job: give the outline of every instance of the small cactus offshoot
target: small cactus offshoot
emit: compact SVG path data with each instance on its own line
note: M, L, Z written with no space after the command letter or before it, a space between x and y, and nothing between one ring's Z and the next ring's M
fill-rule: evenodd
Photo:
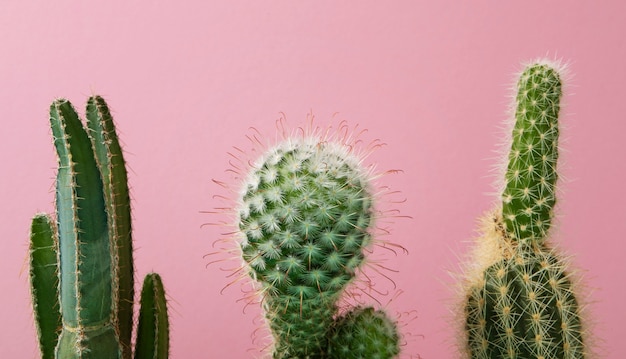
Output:
M334 325L330 339L328 352L330 357L335 358L355 359L364 358L373 359L394 358L400 353L399 342L399 338L396 323L389 319L385 312L381 310L376 310L370 307L364 308L359 307L354 309L337 319Z
M314 134L289 138L270 149L253 165L244 182L240 194L237 211L241 252L251 277L259 283L263 307L273 336L273 358L351 358L342 354L336 356L329 352L329 341L340 337L342 341L334 353L340 353L346 348L362 349L359 343L350 343L347 331L354 332L356 341L365 333L378 333L387 346L395 349L385 351L381 358L393 358L398 352L398 338L395 325L383 312L368 308L343 318L338 318L338 303L345 289L354 279L365 258L365 250L372 241L372 223L374 219L374 199L370 182L370 175L361 165L362 159L340 142ZM364 357L359 354L353 357L374 358L368 350L382 351L374 345L368 345ZM369 327L361 327L360 322Z
M94 96L89 99L86 111L87 123L85 127L70 102L63 99L54 100L50 108L50 121L59 163L56 182L56 219L47 214L37 214L32 220L30 250L30 278L36 324L42 358L99 358L106 359L117 358L130 359L133 355L131 345L134 295L130 205L125 164L108 106L100 96ZM151 352L150 358L168 358L167 310L160 277L153 272L147 276L143 287L156 288L148 293L142 293L142 304L137 342L138 353L141 345L159 349ZM136 354L135 358L147 357Z
M536 359L582 359L588 352L580 317L581 307L573 288L572 278L565 263L548 243L556 196L558 145L559 130L558 121L562 91L562 75L558 66L543 61L529 65L522 73L517 84L515 123L512 133L512 142L505 174L505 185L502 195L502 204L483 219L483 234L479 241L474 273L470 273L466 284L465 319L466 340L464 352L471 359L515 358Z

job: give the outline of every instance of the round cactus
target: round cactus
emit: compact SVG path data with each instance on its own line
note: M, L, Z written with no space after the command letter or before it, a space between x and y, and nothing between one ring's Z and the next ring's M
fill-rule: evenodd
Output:
M327 345L327 334L337 310L336 303L345 287L354 277L364 258L363 250L369 244L371 236L369 228L373 220L372 196L367 173L361 166L359 157L351 153L345 145L313 136L290 139L269 150L253 168L244 183L238 208L238 222L242 237L240 244L243 257L248 266L250 275L260 283L264 307L274 338L274 358L296 357L301 358L321 357Z
M399 337L396 325L387 315L384 311L375 309L371 307L362 308L362 306L354 309L338 319L334 328L330 343L329 352L329 358L346 359L388 359L396 357L400 353L399 342Z

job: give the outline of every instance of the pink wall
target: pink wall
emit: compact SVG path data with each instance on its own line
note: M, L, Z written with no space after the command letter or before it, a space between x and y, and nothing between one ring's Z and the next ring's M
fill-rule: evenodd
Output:
M170 297L172 358L250 358L256 310L236 301L243 296L236 285L219 293L230 281L217 265L204 268L221 229L200 226L215 219L201 212L221 204L212 196L225 193L211 179L228 180L228 152L233 146L246 147L250 126L273 136L275 119L284 111L292 127L302 125L310 110L322 126L344 119L369 130L368 139L379 138L388 144L369 158L381 169L403 169L403 173L384 177L380 182L402 192L407 201L397 207L413 219L398 219L388 239L409 249L410 255L386 256L388 265L400 271L389 275L404 293L385 306L392 311L416 311L417 317L405 325L408 340L403 357L454 358L455 333L446 317L454 297L448 272L455 269L474 233L476 217L491 206L491 161L509 101L508 89L521 62L546 55L567 60L573 74L566 99L564 167L558 240L583 271L592 295L591 315L597 324L595 332L606 358L623 358L626 291L623 280L626 224L624 117L626 92L626 1L549 1L409 1L234 1L144 2L110 1L100 6L77 1L33 2L4 1L0 3L0 100L3 134L0 144L0 212L4 233L0 246L0 286L4 293L0 298L0 358L35 358L37 352L25 270L29 219L37 211L53 211L53 180L56 164L48 127L47 107L55 97L68 97L81 109L90 93L103 94L111 104L127 153L134 204L137 276L154 269L162 274Z

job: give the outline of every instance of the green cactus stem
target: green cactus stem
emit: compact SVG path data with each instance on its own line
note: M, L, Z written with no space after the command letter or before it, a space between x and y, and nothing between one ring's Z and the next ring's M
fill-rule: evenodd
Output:
M131 220L129 192L127 182L127 174L124 159L114 126L112 117L104 100L99 96L94 96L88 99L86 110L87 125L91 138L95 156L100 168L103 185L109 225L109 235L113 242L117 254L112 257L117 272L114 283L117 294L114 298L119 339L123 349L125 358L130 357L132 350L131 344L133 321L134 281L134 272L132 256Z
M349 152L345 146L313 136L286 140L268 151L251 171L244 184L238 208L242 255L253 279L260 282L264 309L274 338L274 358L326 358L329 337L337 312L336 303L345 288L355 276L364 259L364 250L371 241L370 227L373 220L373 201L368 174L361 167L359 158Z
M135 359L156 359L167 358L169 354L169 322L167 314L167 305L165 297L165 293L161 279L159 275L155 273L150 273L145 277L141 294L141 307L139 315L138 332L138 338L135 350Z
M581 307L575 295L571 277L564 263L547 242L556 201L555 186L558 176L556 170L558 154L558 118L562 91L560 70L543 61L528 66L521 75L518 83L515 114L516 120L505 178L506 185L502 195L502 207L491 213L486 220L478 257L485 261L482 272L471 278L465 305L467 345L465 350L469 358L482 359L509 358L564 359L583 359L587 353L580 316Z
M101 97L95 96L89 99L87 107L87 127L85 127L71 104L65 99L55 100L50 108L50 119L59 165L56 184L56 226L46 214L34 217L31 232L31 276L33 302L43 358L115 358L130 359L132 355L131 343L133 320L133 274L130 205L125 164L108 107ZM163 290L154 293L162 296L153 300L165 303ZM159 347L169 337L161 332ZM168 315L163 306L159 316ZM150 340L138 338L137 342L146 342ZM166 353L157 358L167 358Z
M58 341L59 331L62 325L58 297L59 297L58 288L59 274L57 254L58 250L58 240L56 234L55 224L47 214L37 214L32 221L30 236L30 277L35 321L39 340L39 346L43 359L54 359L54 352Z
M551 224L554 206L556 201L555 186L557 179L558 139L559 135L558 118L560 108L561 88L561 79L556 69L544 64L538 64L527 68L520 76L516 98L515 125L512 136L513 140L508 158L509 160L505 177L506 185L502 195L502 211L507 233L511 239L523 241L527 240L540 241L544 239Z
M60 244L60 297L63 326L56 355L65 358L81 358L94 347L100 348L105 355L97 357L95 350L90 356L94 358L115 357L121 358L120 344L116 336L114 323L113 290L114 264L112 258L102 181L94 156L90 140L77 114L69 102L64 100L57 100L52 105L50 111L52 130L59 160L59 167L57 175L57 215Z

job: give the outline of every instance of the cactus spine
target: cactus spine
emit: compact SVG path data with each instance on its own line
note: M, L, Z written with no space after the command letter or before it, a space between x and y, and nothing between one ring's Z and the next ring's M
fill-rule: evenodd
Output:
M501 208L496 209L483 221L485 226L478 253L485 269L469 280L465 307L466 351L469 358L499 358L575 359L584 358L586 353L580 317L580 307L572 288L572 280L563 262L546 241L551 223L555 202L556 166L558 155L558 118L562 93L561 75L557 68L545 62L538 62L527 67L520 76L517 88L515 122L512 145L508 158Z
M56 185L56 222L46 214L35 215L31 229L31 285L42 358L131 358L133 283L132 249L130 217L130 206L125 165L108 107L101 97L95 96L89 99L87 107L87 131L70 102L62 99L54 101L50 108L50 121L59 163ZM166 349L153 358L167 358ZM166 310L161 310L157 315L167 317ZM152 275L146 279L159 280L158 276Z
M338 312L337 302L346 286L352 281L364 259L364 250L371 242L371 226L374 214L373 201L368 175L361 166L360 158L350 152L347 147L334 140L313 134L288 139L267 151L261 160L254 165L244 183L238 206L238 224L241 234L240 247L250 275L261 284L262 301L274 340L274 358L322 358L333 357L328 352L329 342ZM395 325L389 321L383 324L395 332ZM385 357L390 359L397 351Z

